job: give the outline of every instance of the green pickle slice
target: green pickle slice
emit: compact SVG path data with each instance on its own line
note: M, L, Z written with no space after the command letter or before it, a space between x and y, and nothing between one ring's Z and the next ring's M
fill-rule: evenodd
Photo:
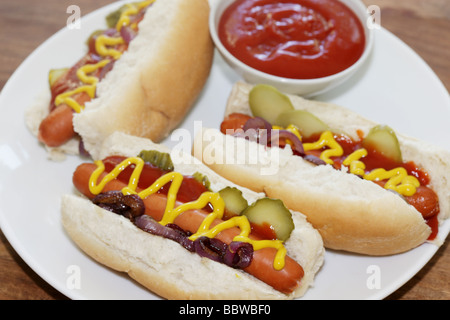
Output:
M268 121L269 123L274 124L274 122L278 116L280 114L284 112L294 110L294 108L289 98L285 95L280 92L275 88L269 85L259 84L260 85L255 85L249 94L249 103L253 116L257 117L261 117Z
M294 225L291 212L287 209L282 201L278 199L263 198L256 201L241 214L246 216L251 223L261 226L269 225L276 235L278 240L286 241L289 237L295 226Z
M279 126L286 127L290 125L293 125L297 127L303 137L307 139L316 134L319 134L325 131L329 130L329 127L321 120L311 113L307 111L301 110L295 110L282 113L276 119L274 124Z
M225 207L228 212L234 215L239 215L248 207L248 203L247 201L243 196L241 191L234 187L227 187L219 191L220 196L221 196L225 203Z
M52 69L49 71L48 78L50 87L62 76L66 74L69 70L69 68L62 68L60 69Z
M390 159L394 160L398 163L403 163L402 156L399 142L397 137L394 131L389 126L385 125L377 125L370 130L368 134L364 139L362 143L362 146L367 149L373 148L378 152Z
M138 156L138 157L142 158L145 162L149 163L159 168L164 171L172 171L174 170L174 166L170 156L170 154L161 152L154 150L142 150Z

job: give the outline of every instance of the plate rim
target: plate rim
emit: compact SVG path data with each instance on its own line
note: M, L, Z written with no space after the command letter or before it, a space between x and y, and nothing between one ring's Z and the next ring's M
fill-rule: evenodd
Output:
M36 260L20 242L21 241L4 215L0 212L0 228L10 244L24 262L40 277L59 292L72 299L85 299L82 293L77 291L69 291L64 287L64 283L60 283L57 279L43 270L39 265L39 261ZM8 93L12 85L21 72L26 69L36 55L37 55L56 38L67 30L65 26L48 38L37 47L24 59L7 80L0 93L0 106ZM422 67L426 68L428 73L434 77L440 85L440 89L447 94L447 101L450 106L450 97L447 90L442 82L437 75L425 60L421 56L398 37L387 29L381 27L379 31L383 32L403 47L403 49L408 51L408 54L412 54L414 58L422 62ZM386 297L397 290L407 282L427 264L440 248L436 246L435 250L427 251L426 255L421 257L421 263L418 265L398 282L393 290L386 290L388 293L379 292L372 295L374 299L382 299ZM82 19L91 19L90 17L114 7L118 7L120 4L129 1L119 1L99 8L83 16ZM447 239L450 227L446 227L446 234L443 243ZM446 226L450 225L448 220Z

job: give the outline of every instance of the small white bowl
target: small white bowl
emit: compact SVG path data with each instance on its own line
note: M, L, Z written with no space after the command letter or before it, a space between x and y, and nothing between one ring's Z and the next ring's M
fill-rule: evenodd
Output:
M365 31L365 37L366 41L364 51L360 58L350 67L338 73L325 77L313 79L295 79L287 78L271 75L253 68L245 64L231 54L224 46L220 40L218 34L218 27L221 16L225 10L234 0L211 0L211 12L209 20L209 24L211 36L219 52L226 62L246 81L253 84L258 84L260 83L272 85L282 92L309 97L323 93L341 84L348 79L362 66L369 56L373 46L373 29L369 28L367 23L369 16L367 9L361 0L339 0L353 10L361 22Z

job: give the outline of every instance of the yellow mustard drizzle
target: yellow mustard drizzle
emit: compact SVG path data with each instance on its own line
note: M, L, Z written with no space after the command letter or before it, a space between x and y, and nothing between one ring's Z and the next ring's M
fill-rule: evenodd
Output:
M106 59L101 61L96 64L91 64L85 65L81 67L77 70L77 76L81 81L88 85L81 86L73 90L62 93L58 95L55 99L55 105L57 106L61 104L61 103L65 103L71 107L75 112L80 113L85 107L81 105L75 100L71 97L75 94L83 92L87 93L91 99L95 96L96 86L99 78L92 76L86 75L93 72L109 63L109 60Z
M110 61L106 59L101 61L96 64L88 64L81 67L77 70L77 77L84 83L92 85L96 85L99 80L97 77L91 76L86 75L90 73L91 73L102 67L106 66Z
M116 25L117 32L118 31L120 31L123 26L125 26L129 25L130 21L130 20L129 16L137 14L140 10L156 1L154 0L149 0L147 1L143 1L137 4L126 4L127 8L121 15Z
M408 174L405 168L399 167L388 171L382 168L378 169L375 169L368 174L364 175L364 179L372 181L379 181L388 179L384 187L384 188L388 189L393 190L405 196L411 196L415 194L417 188L421 185L417 178Z
M122 37L110 37L105 35L101 35L96 38L95 44L95 48L98 54L102 56L110 56L115 60L119 59L122 54L121 52L117 50L112 48L108 48L108 46L113 46L122 44L126 43Z
M350 173L361 176L364 176L366 167L365 165L360 159L368 155L367 149L362 148L355 151L351 154L343 161L343 165L348 166L350 170Z
M95 94L95 87L91 86L82 86L67 92L65 92L59 95L55 98L55 105L57 106L63 103L67 104L70 107L76 112L79 113L85 108L82 106L75 100L71 97L75 94L85 92L89 95L89 97L93 98Z
M343 151L342 147L338 144L334 138L333 134L329 131L325 131L320 136L319 140L313 143L304 143L303 146L305 151L322 149L322 148L326 147L330 148L321 152L320 159L324 161L328 164L332 164L335 162L329 158L335 156L339 156L343 155Z
M274 269L279 270L283 269L285 264L286 250L281 240L253 240L249 238L251 226L246 216L242 216L234 217L228 220L222 222L211 228L211 225L215 219L221 219L224 213L225 203L218 193L210 192L204 192L197 200L185 203L175 207L177 194L183 179L183 175L177 172L169 172L159 178L150 186L138 193L136 193L136 190L140 176L144 167L144 161L138 157L132 157L124 160L98 182L100 175L104 172L105 168L103 161L94 161L97 167L90 177L89 182L89 189L92 194L96 195L101 193L107 183L117 178L119 174L129 166L134 165L134 168L129 180L128 185L121 190L124 195L135 194L143 199L155 193L167 183L172 182L167 194L167 201L165 211L163 217L159 223L165 225L172 223L182 213L189 210L202 209L209 203L213 206L213 211L203 220L196 233L195 233L188 238L193 241L198 238L204 236L212 238L228 228L239 227L241 231L233 240L250 243L256 251L265 248L275 248L277 252L273 263Z
M408 174L405 168L400 167L387 171L382 168L375 169L366 175L365 170L366 167L360 159L368 155L367 149L362 148L355 151L351 154L343 161L343 165L349 166L351 173L361 176L363 179L371 181L377 181L388 180L384 186L385 189L393 190L404 196L411 196L415 194L417 188L421 185L417 178Z
M343 162L343 166L348 166L350 173L363 177L363 179L371 181L377 181L388 180L384 186L385 189L393 190L404 196L411 196L415 194L417 189L420 185L419 181L416 177L409 175L404 167L400 167L387 171L381 168L372 170L370 173L366 174L365 171L366 166L364 164L360 159L368 155L366 148L361 148L348 155ZM324 131L317 142L311 143L304 143L303 146L305 151L314 150L319 150L325 147L330 148L321 152L320 158L328 164L332 164L334 163L329 157L336 156L338 157L343 155L343 148L335 141L333 134L329 131Z
M87 93L92 100L95 96L96 88L99 78L92 76L87 76L87 73L91 73L103 67L111 61L110 59L105 59L95 64L90 64L80 67L77 71L77 76L82 83L87 84L66 92L59 94L55 99L55 105L57 106L64 103L73 109L76 113L80 113L85 108L71 97L75 94L83 92ZM126 43L122 37L110 37L105 35L101 35L96 38L95 45L96 52L103 57L111 56L113 60L119 59L122 53L118 50L109 47ZM154 2L156 0L147 0L149 1L144 1L137 4L126 4L129 8L122 13L116 25L116 29L119 31L123 26L127 26L130 22L130 16L138 13L143 8Z

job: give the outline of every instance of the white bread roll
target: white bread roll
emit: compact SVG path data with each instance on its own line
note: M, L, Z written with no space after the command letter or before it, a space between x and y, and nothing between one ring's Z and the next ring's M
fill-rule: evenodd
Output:
M194 155L222 176L238 184L259 192L265 192L268 196L282 199L289 208L304 213L312 224L322 235L325 247L372 255L386 255L404 252L421 244L426 241L431 231L418 211L398 196L373 183L346 172L334 169L330 166L316 166L297 156L293 156L291 149L265 148L256 143L223 135L216 129L206 129L195 138L193 150ZM404 159L408 161L413 161L427 172L431 179L430 187L436 192L439 198L440 213L438 217L441 222L450 215L450 165L448 161L450 152L396 132ZM289 95L295 108L309 111L318 117L332 129L344 132L354 138L358 138L356 130L361 130L366 134L376 124L347 109L329 103L310 101L297 96ZM235 85L229 98L225 115L237 112L251 115L248 98L252 85L240 82ZM237 149L240 153L253 156L243 163L235 157ZM225 161L217 164L217 159L235 159L234 163ZM207 158L214 153L214 159Z
M86 104L83 112L74 115L73 123L76 132L82 137L86 150L96 157L96 151L107 136L116 130L130 134L149 138L156 142L162 140L182 121L197 99L208 77L211 68L214 48L208 29L209 5L208 0L157 0L147 11L139 26L138 35L131 42L129 48L116 62L113 68L97 86L97 97ZM28 115L27 124L36 135L40 123L48 113L35 110L48 110L49 97L36 104ZM78 143L73 139L59 148L47 148L54 153L78 153Z
M288 251L288 255L300 263L305 273L300 286L290 295L283 294L243 271L231 268L188 251L173 241L149 234L136 227L127 219L100 208L88 200L77 195L65 195L62 200L62 223L68 234L80 248L97 261L115 270L128 273L131 277L158 295L170 299L290 299L300 297L312 285L315 275L323 263L324 254L323 243L319 234L300 213L293 214L295 228L285 245ZM136 156L142 150L156 150L170 153L170 150L147 139L134 137L121 133L115 133L105 140L99 152L99 160L109 155ZM207 176L211 183L212 190L217 191L226 186L236 186L221 177L189 155L184 153L183 157L172 155L176 171L188 175L199 172ZM265 196L240 187L244 196L250 203Z

